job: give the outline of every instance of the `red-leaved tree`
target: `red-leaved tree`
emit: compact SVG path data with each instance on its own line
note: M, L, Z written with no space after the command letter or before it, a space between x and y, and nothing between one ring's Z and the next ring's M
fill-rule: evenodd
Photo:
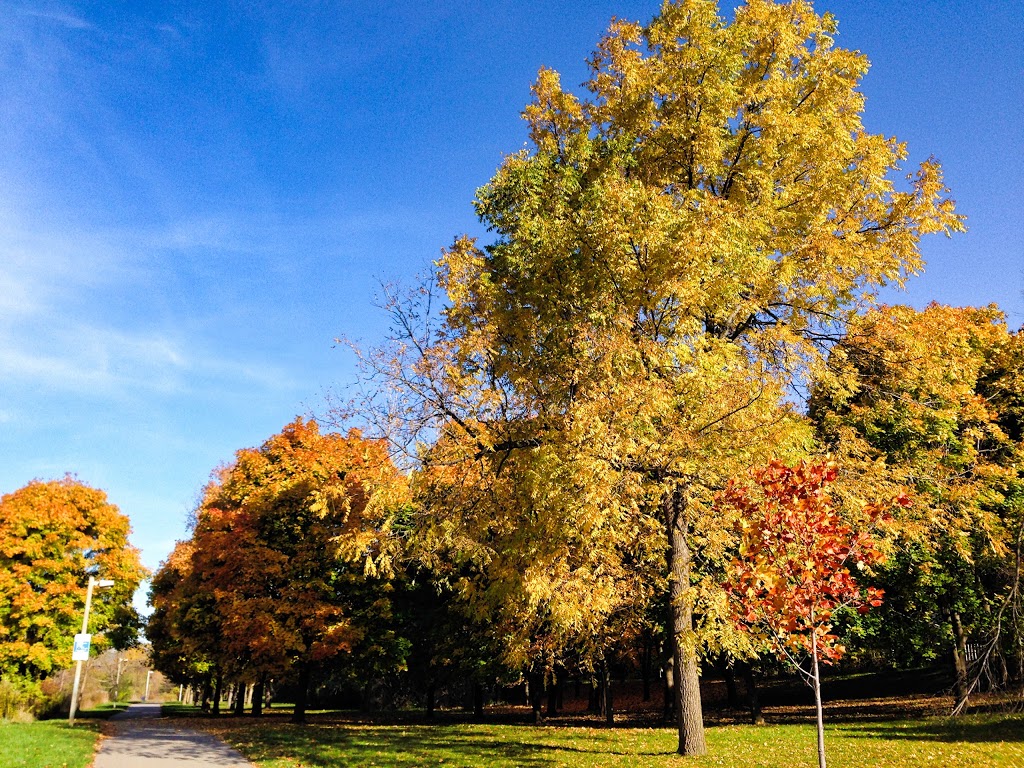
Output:
M819 663L836 663L846 650L833 630L833 617L840 608L849 607L863 613L881 604L882 590L859 585L851 572L879 563L883 558L872 536L872 529L884 517L886 505L866 505L856 528L841 517L826 489L838 475L835 465L827 462L802 462L793 468L776 461L753 473L752 488L732 482L719 499L721 509L737 512L741 536L740 555L731 565L731 591L735 621L764 640L785 660L792 664L815 692L819 766L825 768L825 758ZM903 496L894 503L908 503Z

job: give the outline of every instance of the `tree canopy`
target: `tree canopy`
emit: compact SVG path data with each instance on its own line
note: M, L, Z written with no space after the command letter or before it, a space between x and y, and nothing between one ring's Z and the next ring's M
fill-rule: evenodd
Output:
M129 519L109 502L105 493L68 476L61 480L35 481L0 498L0 670L37 679L70 665L74 634L80 631L89 576L114 580L114 587L96 591L90 615L89 632L109 634L135 615L130 600L146 572L140 563L138 551L128 543ZM133 639L121 633L120 644L127 644Z
M387 612L387 576L392 575L397 546L390 522L406 495L405 485L379 442L363 440L355 430L346 436L320 432L316 422L297 419L258 448L238 450L235 462L215 473L198 510L191 540L180 545L154 578L154 658L171 672L212 671L215 675L250 681L269 675L298 674L302 692L308 685L312 665L344 654L377 653L373 644L387 641L374 632L390 632L378 614Z
M987 645L986 661L1002 668L998 675L1005 677L1004 648L1015 630L998 622L1005 601L1019 590L1020 533L1024 530L1024 483L1019 415L1021 403L1022 337L1008 332L1003 314L995 308L956 308L933 304L921 311L902 306L878 308L859 317L829 360L835 376L815 386L810 409L824 443L842 457L850 474L862 474L874 485L904 486L911 491L912 506L899 517L893 555L884 580L890 599L874 631L888 652L919 659L933 657L953 644L959 672L958 696L967 700L966 640L973 631L979 641L991 632L1003 632L1002 640Z
M532 146L509 156L477 197L477 214L495 236L485 247L464 236L443 254L437 278L447 297L441 327L417 334L417 312L396 307L397 344L391 356L367 358L375 371L394 385L388 417L420 430L428 422L452 436L466 463L484 461L490 474L513 470L512 453L558 451L562 467L600 463L603 488L631 486L630 513L637 519L599 528L603 536L648 529L666 554L679 679L680 752L704 752L696 666L707 632L696 633L693 616L703 574L722 537L707 512L714 491L751 464L810 444L786 400L788 388L802 385L808 370L822 371L823 355L878 286L901 283L922 268L918 242L924 234L962 230L936 161L928 160L899 183L906 145L864 129L859 81L868 68L865 56L834 45L835 19L817 15L809 3L749 0L728 21L711 0L669 1L647 26L616 20L597 46L583 97L563 88L556 72L541 70L524 113Z

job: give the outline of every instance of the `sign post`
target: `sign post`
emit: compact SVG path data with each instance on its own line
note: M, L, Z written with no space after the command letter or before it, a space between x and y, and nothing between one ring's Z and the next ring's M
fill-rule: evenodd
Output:
M93 591L95 586L104 587L111 586L115 583L110 580L97 580L90 575L88 585L81 633L75 635L72 660L76 662L76 667L69 716L69 724L73 726L78 703L82 666L83 661L88 661L91 645L91 636L88 632L88 621Z

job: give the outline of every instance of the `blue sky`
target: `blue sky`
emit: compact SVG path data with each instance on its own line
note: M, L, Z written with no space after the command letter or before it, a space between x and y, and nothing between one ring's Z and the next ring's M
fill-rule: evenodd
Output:
M585 60L612 16L648 21L659 5L653 0L450 2L18 2L0 2L0 493L69 471L105 491L133 521L133 540L152 569L186 533L186 518L211 470L241 447L257 445L298 414L322 412L324 393L352 378L352 357L332 344L340 334L373 343L386 323L372 303L378 280L412 280L459 232L481 233L469 203L506 154L523 146L526 134L519 117L538 67L554 66L569 85L586 79ZM971 230L949 241L934 237L923 245L928 267L901 300L920 306L933 299L957 305L999 303L1015 328L1024 323L1024 130L1024 17L1016 1L833 0L815 6L839 17L839 45L865 51L873 65L864 83L867 128L908 141L912 163L936 155Z

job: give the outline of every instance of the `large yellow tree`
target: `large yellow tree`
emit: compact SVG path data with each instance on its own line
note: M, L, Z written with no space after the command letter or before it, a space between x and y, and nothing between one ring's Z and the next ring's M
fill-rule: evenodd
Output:
M434 418L459 437L467 462L490 455L493 473L510 468L505 456L556 445L558 453L600 463L605 483L636 488L630 510L662 537L671 596L680 754L705 752L697 666L713 595L694 618L707 558L722 546L722 533L706 510L713 490L752 462L800 444L804 437L786 406L788 386L800 386L855 311L882 285L900 283L923 267L918 243L922 235L963 229L932 159L901 179L907 148L895 139L866 132L860 120L865 98L857 89L868 65L864 55L835 46L836 20L815 14L809 2L748 1L727 21L712 0L668 1L649 25L615 21L594 52L583 98L562 87L557 72L541 70L525 113L532 145L508 157L476 198L477 213L495 236L485 248L469 237L457 240L439 262L438 283L447 294L443 322L436 332L417 333L422 314L395 306L397 344L393 358L367 357L372 369L396 385L384 399L387 421L421 429Z

